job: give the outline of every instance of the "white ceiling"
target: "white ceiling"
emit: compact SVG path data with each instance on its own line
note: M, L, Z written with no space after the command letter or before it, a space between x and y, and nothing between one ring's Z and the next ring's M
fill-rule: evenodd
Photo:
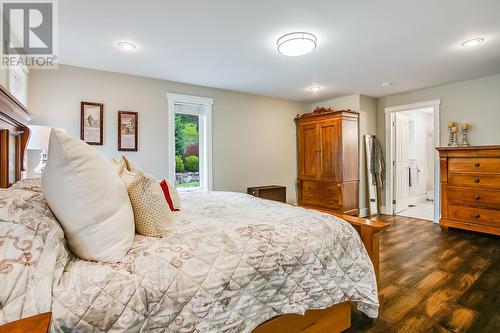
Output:
M322 1L306 0L147 0L59 0L59 46L61 63L258 94L273 96L300 101L316 101L354 93L360 93L377 97L410 90L500 73L500 0L424 0L412 1L390 0L328 0ZM318 36L318 47L311 54L301 57L285 57L276 51L276 41L281 35L295 31L308 31ZM478 48L466 49L459 46L461 41L478 36L486 38L486 42ZM139 47L133 52L125 53L114 46L119 40L133 40ZM310 85L319 85L324 88L318 94L307 90ZM395 82L393 86L381 87L383 81Z

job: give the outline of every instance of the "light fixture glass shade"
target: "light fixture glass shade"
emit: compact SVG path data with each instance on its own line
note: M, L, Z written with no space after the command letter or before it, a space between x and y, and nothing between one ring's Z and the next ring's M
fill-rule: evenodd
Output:
M136 45L132 42L128 41L121 41L116 44L118 48L129 51L129 50L133 50L136 49Z
M316 48L317 44L317 38L312 34L305 32L293 32L285 35L278 39L277 44L278 48L278 52L284 55L289 56L300 56L305 55L311 52Z
M48 149L50 133L52 128L51 127L35 125L29 125L30 132L30 136L27 149L32 150L46 150Z
M475 38L465 41L462 43L461 44L462 47L467 47L465 48L477 46L483 43L486 40L483 38Z

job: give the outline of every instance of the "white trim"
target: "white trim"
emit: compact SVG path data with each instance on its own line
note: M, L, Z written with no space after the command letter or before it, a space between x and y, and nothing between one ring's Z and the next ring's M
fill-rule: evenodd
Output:
M401 105L389 107L385 107L385 113L389 113L405 111L424 108L435 107L439 107L441 103L441 99L435 99L437 100L432 100L423 102Z
M175 103L184 103L201 104L205 106L205 114L200 115L200 147L202 147L201 151L204 151L200 157L200 175L203 168L205 175L205 183L200 187L211 192L213 183L212 160L212 106L214 102L214 98L209 98L196 96L172 93L167 93L168 107L168 147L168 178L171 183L175 185L175 145L169 143L175 142L175 131L174 108Z
M367 208L360 208L359 213L359 217L368 217L369 215L369 209Z
M173 93L167 93L167 100L171 101L172 100L179 102L189 103L200 104L206 104L213 105L215 99L211 98L204 97L189 95Z
M393 172L394 150L392 145L394 137L394 133L392 124L394 120L394 113L399 112L424 108L433 108L434 124L434 143L436 147L440 147L440 109L441 99L436 99L417 103L402 105L387 107L385 107L385 140L387 169L386 176L386 205L382 211L384 214L393 215ZM438 223L440 218L440 202L441 195L440 186L439 163L439 157L436 150L435 154L434 187L435 191L434 218L434 223Z

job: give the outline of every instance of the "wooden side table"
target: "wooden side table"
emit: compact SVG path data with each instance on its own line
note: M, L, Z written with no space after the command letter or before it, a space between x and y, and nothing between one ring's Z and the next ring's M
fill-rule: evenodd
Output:
M254 196L265 199L277 201L281 202L286 203L286 187L282 186L274 185L266 185L268 186L247 187L247 193Z
M51 312L48 312L25 318L12 322L7 323L1 326L0 327L0 333L24 333L28 332L33 333L48 333L51 319Z

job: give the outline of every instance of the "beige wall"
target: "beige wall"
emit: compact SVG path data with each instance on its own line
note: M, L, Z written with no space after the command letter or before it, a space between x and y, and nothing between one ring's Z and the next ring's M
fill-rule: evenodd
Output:
M167 176L167 107L166 92L179 93L214 98L213 113L213 190L245 191L248 186L271 184L285 185L287 189L287 200L292 203L296 201L295 181L296 177L296 137L293 119L298 114L309 110L309 105L273 98L141 77L61 65L58 70L34 70L30 71L29 90L29 109L34 115L33 124L48 125L65 129L72 136L79 137L80 115L80 101L104 102L104 145L97 148L110 158L121 154L117 149L117 110L139 111L139 151L122 153L159 178ZM38 152L29 154L31 166L36 165Z
M365 216L368 214L368 200L367 175L364 140L364 134L377 135L377 106L376 99L365 95L354 94L352 95L342 97L316 103L312 105L312 109L319 106L330 107L336 110L349 109L360 113L359 124L359 160L360 176L359 201L360 215Z
M447 125L449 121L466 122L470 122L472 126L470 137L472 145L477 145L500 144L500 75L488 77L430 88L399 94L379 98L377 102L377 120L379 136L385 141L385 122L384 107L403 105L437 99L441 99L440 114L440 141L441 145L447 144Z

